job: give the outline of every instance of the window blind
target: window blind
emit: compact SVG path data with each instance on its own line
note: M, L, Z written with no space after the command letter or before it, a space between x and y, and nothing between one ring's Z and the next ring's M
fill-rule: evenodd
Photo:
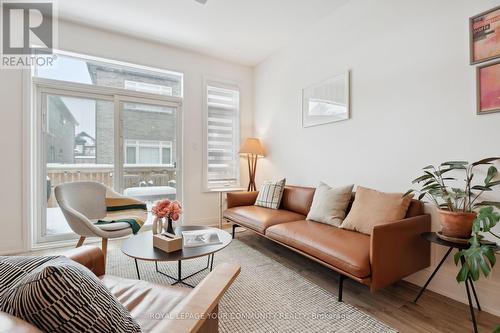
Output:
M207 188L210 189L239 186L239 91L236 89L231 89L223 88L212 85L207 85L207 135L206 160Z

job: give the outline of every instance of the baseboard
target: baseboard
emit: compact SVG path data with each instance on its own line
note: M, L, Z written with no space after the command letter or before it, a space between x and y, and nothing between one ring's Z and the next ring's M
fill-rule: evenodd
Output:
M23 247L15 247L7 249L1 250L0 251L0 256L14 255L17 254L25 252L27 250Z

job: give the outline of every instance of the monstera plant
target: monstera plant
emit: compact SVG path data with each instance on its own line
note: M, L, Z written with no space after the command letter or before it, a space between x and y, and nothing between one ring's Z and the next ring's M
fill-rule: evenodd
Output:
M417 193L419 201L426 199L437 206L440 216L440 221L442 228L440 234L447 237L467 239L470 247L457 253L454 258L455 264L461 266L456 278L458 282L463 282L470 278L475 281L479 279L482 271L484 276L488 276L496 262L495 252L490 242L485 241L483 234L488 233L500 239L500 235L495 234L492 230L499 221L500 217L495 208L500 209L500 202L492 201L482 201L481 197L486 192L492 191L494 187L500 185L498 169L492 164L500 159L500 157L491 157L472 163L461 161L451 161L442 163L438 166L430 165L423 168L424 174L414 180L413 184L421 185L419 190L410 189L407 193ZM488 166L485 179L480 183L473 183L476 169ZM460 173L465 176L463 186L459 187L457 177Z

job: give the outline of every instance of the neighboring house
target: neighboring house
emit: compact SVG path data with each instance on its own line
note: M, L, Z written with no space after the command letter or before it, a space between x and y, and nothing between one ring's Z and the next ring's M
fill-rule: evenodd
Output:
M134 103L123 103L123 127L125 158L125 164L132 164L145 165L174 164L175 158L176 114L168 108ZM87 67L92 81L96 85L109 86L164 95L180 95L181 85L178 79L169 80L163 76L159 76L149 73L142 75L136 71L130 72L123 69L117 69L96 64L88 63ZM114 146L108 143L113 142L113 130L114 120L113 111L106 102L97 102L96 103L96 164L112 164L114 157ZM103 142L109 144L99 144Z
M47 143L47 163L58 163L71 164L75 163L74 155L75 143L75 129L78 123L61 98L57 96L49 96L47 103L47 133L46 137Z
M74 150L75 156L75 163L81 164L82 163L96 163L96 145L95 138L91 136L85 132L80 132L75 138L75 146Z

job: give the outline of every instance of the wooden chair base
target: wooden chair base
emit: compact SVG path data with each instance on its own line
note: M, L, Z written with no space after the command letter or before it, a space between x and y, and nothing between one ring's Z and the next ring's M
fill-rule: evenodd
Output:
M81 236L76 245L76 249L77 248L83 245L84 242L86 238L87 237Z
M102 250L104 258L105 267L106 267L107 251L108 239L106 238L102 238Z

